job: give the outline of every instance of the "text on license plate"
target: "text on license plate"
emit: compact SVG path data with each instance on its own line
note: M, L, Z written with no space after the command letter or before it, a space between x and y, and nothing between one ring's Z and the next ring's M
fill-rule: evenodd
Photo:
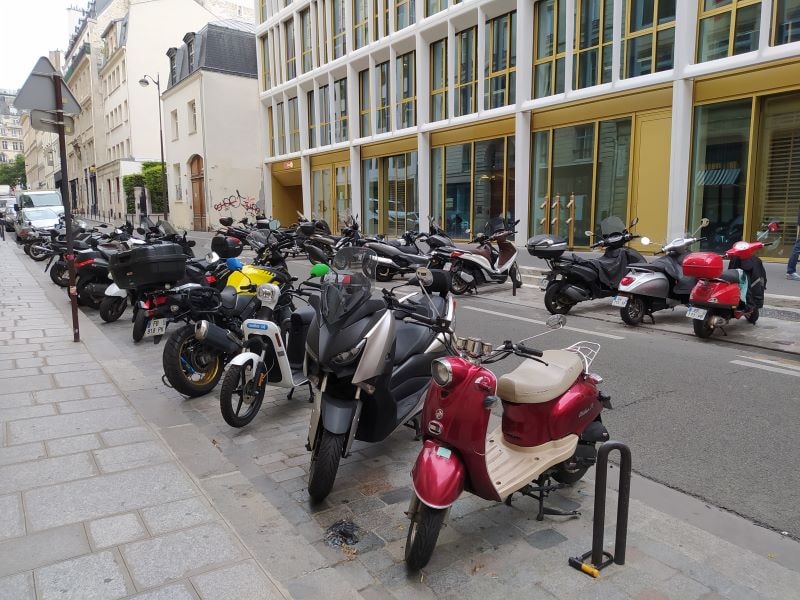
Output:
M539 284L540 290L545 291L546 291L548 286L550 282L549 278L545 276L541 278Z
M705 318L707 314L707 309L703 309L694 307L689 307L687 310L686 317L701 320Z
M163 335L166 329L167 325L167 319L162 318L160 319L152 319L149 323L144 333L144 337L149 337L159 335Z
M450 271L452 266L452 264L448 262L447 264L446 262L442 268L445 271Z
M617 307L626 307L629 300L627 296L615 296L612 301L612 306Z

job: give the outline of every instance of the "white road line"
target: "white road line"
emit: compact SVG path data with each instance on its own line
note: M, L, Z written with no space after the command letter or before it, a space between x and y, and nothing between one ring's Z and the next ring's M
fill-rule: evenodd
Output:
M495 315L539 325L546 325L545 321L542 321L490 310L469 306L465 306L462 304L459 308ZM625 339L624 337L610 334L603 333L566 326L564 329L575 332L616 340L621 340Z
M763 364L751 363L744 361L734 360L730 362L736 365L759 369L762 370L789 375L797 377L800 377L800 371L793 370L775 367Z
M739 355L738 358L746 359L752 361L762 362L776 367L800 371L800 365L789 364L785 362L781 361L762 358L758 358L753 356L749 356Z

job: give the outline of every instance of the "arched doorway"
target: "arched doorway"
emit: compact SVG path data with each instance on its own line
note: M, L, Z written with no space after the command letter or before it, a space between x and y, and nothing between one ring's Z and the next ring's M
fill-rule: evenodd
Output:
M204 170L203 159L199 155L195 155L190 158L189 163L190 176L192 191L193 219L193 230L198 231L206 231L207 227L205 205L204 174Z

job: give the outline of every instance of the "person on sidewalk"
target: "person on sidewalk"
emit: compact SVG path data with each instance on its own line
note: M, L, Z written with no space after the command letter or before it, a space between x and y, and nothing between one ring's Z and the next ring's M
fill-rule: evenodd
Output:
M800 256L800 211L798 214L798 220L796 234L796 240L787 263L787 271L786 278L790 280L800 281L800 275L796 271L798 260Z

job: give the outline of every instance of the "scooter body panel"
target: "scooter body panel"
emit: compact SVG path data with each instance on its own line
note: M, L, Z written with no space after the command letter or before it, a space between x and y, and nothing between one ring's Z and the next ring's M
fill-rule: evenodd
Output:
M446 508L453 504L464 490L466 474L466 468L458 452L455 452L437 440L427 439L412 469L412 487L418 498L427 505L433 508Z
M265 351L274 356L275 364L269 371L269 384L281 387L294 387L292 371L284 345L281 328L275 323L271 321L256 319L246 319L242 325L242 330L246 340L253 336L259 336L265 344L269 344L272 348ZM255 355L258 359L253 368L260 362L261 358L253 352L239 354L237 358L243 354ZM278 373L274 372L277 366Z
M738 306L741 296L740 288L738 284L717 280L712 280L700 279L693 289L690 297L690 301L693 306L702 307L712 309L733 309Z
M618 292L632 295L645 296L659 298L668 298L670 291L670 285L668 279L664 273L630 269L626 275L626 278L633 278L633 282L626 284L619 284Z

